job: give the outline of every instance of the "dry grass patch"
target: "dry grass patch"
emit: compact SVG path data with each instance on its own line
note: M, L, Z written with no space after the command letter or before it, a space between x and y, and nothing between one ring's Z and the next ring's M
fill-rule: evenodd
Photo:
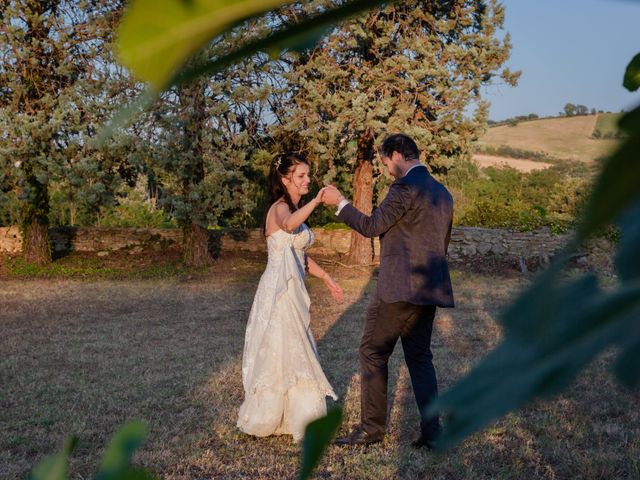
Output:
M500 156L484 154L474 154L473 158L478 164L480 168L495 167L499 168L504 167L510 167L523 172L528 173L534 170L542 170L552 166L552 164L544 162Z
M554 158L585 162L590 163L611 153L617 144L618 140L596 140L591 137L596 121L596 115L561 118L556 118L522 122L515 126L506 125L489 128L479 141L479 145L498 147L505 145L517 149L545 153Z
M70 280L1 281L0 365L0 478L22 478L45 455L58 450L66 434L75 433L80 437L80 449L74 454L71 469L73 478L87 478L93 471L108 438L122 422L138 417L149 422L152 436L135 459L166 479L243 478L271 479L296 478L300 450L288 436L257 439L244 435L234 427L242 395L240 366L245 324L263 264L261 258L228 257L207 272L192 278L81 282ZM384 443L367 449L330 447L319 468L317 478L381 479L576 478L639 478L639 398L616 387L605 372L609 357L600 358L564 397L537 404L500 421L452 451L438 456L411 450L409 444L415 434L418 417L400 345L391 361L392 402L388 436ZM453 272L458 308L438 313L433 346L441 387L448 388L499 341L500 331L495 322L496 311L527 283L522 276L464 272L459 270ZM319 281L308 281L312 300L312 321L323 365L346 411L342 433L359 420L359 378L357 372L357 350L364 313L373 286L370 269L333 269L332 274L344 285L347 299L341 306L332 302Z

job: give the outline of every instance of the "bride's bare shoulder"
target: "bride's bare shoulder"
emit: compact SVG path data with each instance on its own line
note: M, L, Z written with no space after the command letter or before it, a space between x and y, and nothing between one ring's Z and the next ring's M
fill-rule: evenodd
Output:
M279 199L270 207L267 214L266 223L266 236L268 237L277 231L282 229L282 223L285 218L290 214L290 210L284 199Z

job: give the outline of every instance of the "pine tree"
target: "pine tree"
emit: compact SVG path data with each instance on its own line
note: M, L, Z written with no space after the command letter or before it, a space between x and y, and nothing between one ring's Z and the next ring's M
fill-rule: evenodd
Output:
M100 203L112 198L112 186L123 173L128 173L127 159L131 154L128 137L121 135L109 144L99 147L93 146L92 139L117 102L113 99L123 92L122 81L127 79L111 62L108 44L122 8L120 0L97 0L90 2L52 1L5 1L1 7L0 50L3 60L0 72L0 160L2 175L2 192L13 192L21 201L20 223L23 235L23 255L26 261L43 264L52 260L48 236L51 186L56 185L73 190L84 203L95 210ZM113 81L111 89L105 88L107 81Z
M365 213L371 213L374 189L373 166L375 146L386 134L400 131L411 135L422 149L423 157L433 173L442 177L455 165L456 160L467 155L471 144L487 126L488 104L481 97L481 87L498 74L508 84L515 85L518 75L506 69L500 70L510 51L509 35L501 41L496 35L504 20L504 9L497 1L455 0L437 2L413 0L394 4L347 22L331 33L309 54L300 56L299 63L289 76L295 108L285 129L302 140L312 159L326 171L325 180L339 182L345 170L351 173L353 205ZM372 257L371 242L353 232L350 253L351 263L368 264Z

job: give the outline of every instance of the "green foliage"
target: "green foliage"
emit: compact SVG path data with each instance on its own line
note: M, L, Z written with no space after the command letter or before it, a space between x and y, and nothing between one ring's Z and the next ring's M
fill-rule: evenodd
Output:
M95 477L96 480L150 480L154 478L151 474L144 470L131 465L131 459L134 453L144 442L148 434L148 427L141 421L131 421L123 426L114 435L105 453L100 467ZM70 456L77 444L76 437L71 437L65 443L64 450L60 454L49 457L36 466L30 476L30 480L68 480L67 464Z
M87 262L83 265L77 265L69 266L54 262L48 265L38 265L27 262L20 258L18 258L7 261L7 272L10 276L18 278L74 278L87 276L96 277L117 273L116 269L106 269L97 265L96 262Z
M640 242L640 189L640 166L636 158L640 147L640 106L620 119L620 126L630 136L605 163L588 200L575 238L549 269L540 276L501 316L505 336L500 345L475 367L467 377L441 396L432 409L440 409L449 419L441 444L445 448L459 442L494 419L537 398L557 394L569 385L585 365L606 348L616 346L618 354L614 369L619 382L630 387L637 387L640 381L640 262L637 253ZM571 280L563 279L563 270L572 254L582 242L617 218L621 239L615 261L620 283L613 289L601 289L593 273Z
M30 476L30 480L65 480L68 478L67 467L67 462L69 457L77 445L77 437L69 437L65 442L63 449L61 453L47 457L38 464Z
M636 91L640 86L640 54L637 54L632 60L629 64L625 72L623 83L624 87L631 91Z
M176 228L177 224L161 210L153 208L148 202L128 202L117 206L102 209L98 217L96 225L102 227L125 228Z
M193 0L183 2L172 0L138 0L129 7L120 25L118 39L119 57L139 78L150 83L155 90L162 90L168 85L178 68L184 66L187 60L210 40L231 27L250 17L264 13L288 2L280 0L242 0L234 2L216 0L212 1Z
M92 281L99 279L117 280L122 279L146 279L173 278L182 275L200 271L200 269L188 268L183 263L175 261L161 262L154 262L147 266L142 267L138 266L129 268L125 266L105 266L97 257L89 257L71 258L65 257L64 261L58 260L46 265L36 265L25 261L21 258L12 258L5 260L3 267L3 273L10 277L22 279L44 278L51 279L71 279Z
M334 408L329 411L325 417L316 420L307 425L303 442L302 462L299 479L304 480L310 478L313 471L317 465L328 445L335 435L342 419L342 410L339 408Z
M487 145L478 147L478 152L490 155L494 155L513 158L533 160L534 161L557 163L557 160L551 157L546 153L542 152L526 150L515 148L508 145L501 145L497 147Z
M598 139L624 139L626 135L624 133L618 126L618 123L623 115L618 113L614 114L599 114L592 135L593 138Z
M177 223L161 209L153 205L146 197L146 193L138 187L134 189L126 188L119 193L118 205L101 208L94 225L102 227L125 228L173 228L177 227Z
M133 137L119 132L107 143L97 147L92 141L98 127L118 102L126 99L135 89L121 69L114 65L108 47L122 4L115 0L99 0L94 2L37 2L4 2L0 19L0 54L4 60L0 75L0 132L0 198L4 194L20 202L18 222L25 232L36 222L45 231L50 220L51 192L62 192L76 204L78 212L92 217L100 206L112 202L114 191L122 180L130 181L135 151ZM25 244L47 242L46 235L25 236ZM17 222L12 213L11 223Z
M365 16L354 18L335 29L312 51L300 55L294 68L288 76L292 89L295 107L291 110L284 128L290 137L290 142L299 144L315 163L324 181L342 184L341 174L354 170L363 146L370 138L377 142L391 132L402 131L412 136L423 149L424 159L436 174L442 175L468 153L472 140L478 137L486 123L488 105L480 98L480 86L500 75L508 84L515 84L518 75L501 68L511 50L508 35L500 42L495 37L503 23L504 11L497 2L470 2L461 0L444 4L417 0L388 5ZM468 105L478 105L471 116L467 115ZM332 5L328 1L313 4ZM478 44L486 45L483 49L476 48Z
M346 224L337 222L333 222L331 223L327 223L322 226L323 230L327 231L338 230L349 230L349 228Z
M101 464L96 476L96 480L113 480L136 479L145 480L153 478L150 474L143 470L132 466L131 461L132 457L135 452L144 442L148 435L148 427L144 422L138 421L131 421L120 428L113 437L105 453Z
M459 225L518 229L523 230L534 230L544 226L548 227L555 233L565 232L574 225L581 211L590 185L589 179L570 177L562 164L542 170L535 170L529 173L520 172L512 168L487 168L482 170L482 174L466 178L461 181L451 181L449 185L456 199L455 223Z

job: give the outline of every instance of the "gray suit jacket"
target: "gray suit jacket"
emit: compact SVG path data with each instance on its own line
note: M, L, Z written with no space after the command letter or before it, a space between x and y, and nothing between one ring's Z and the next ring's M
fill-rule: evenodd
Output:
M379 207L369 217L350 204L345 205L337 217L359 233L366 237L380 236L381 249L377 293L384 302L389 303L402 301L418 305L435 305L441 307L453 307L454 303L450 276L446 257L451 231L453 212L453 199L447 189L430 175L426 167L420 165L392 184L387 195Z

